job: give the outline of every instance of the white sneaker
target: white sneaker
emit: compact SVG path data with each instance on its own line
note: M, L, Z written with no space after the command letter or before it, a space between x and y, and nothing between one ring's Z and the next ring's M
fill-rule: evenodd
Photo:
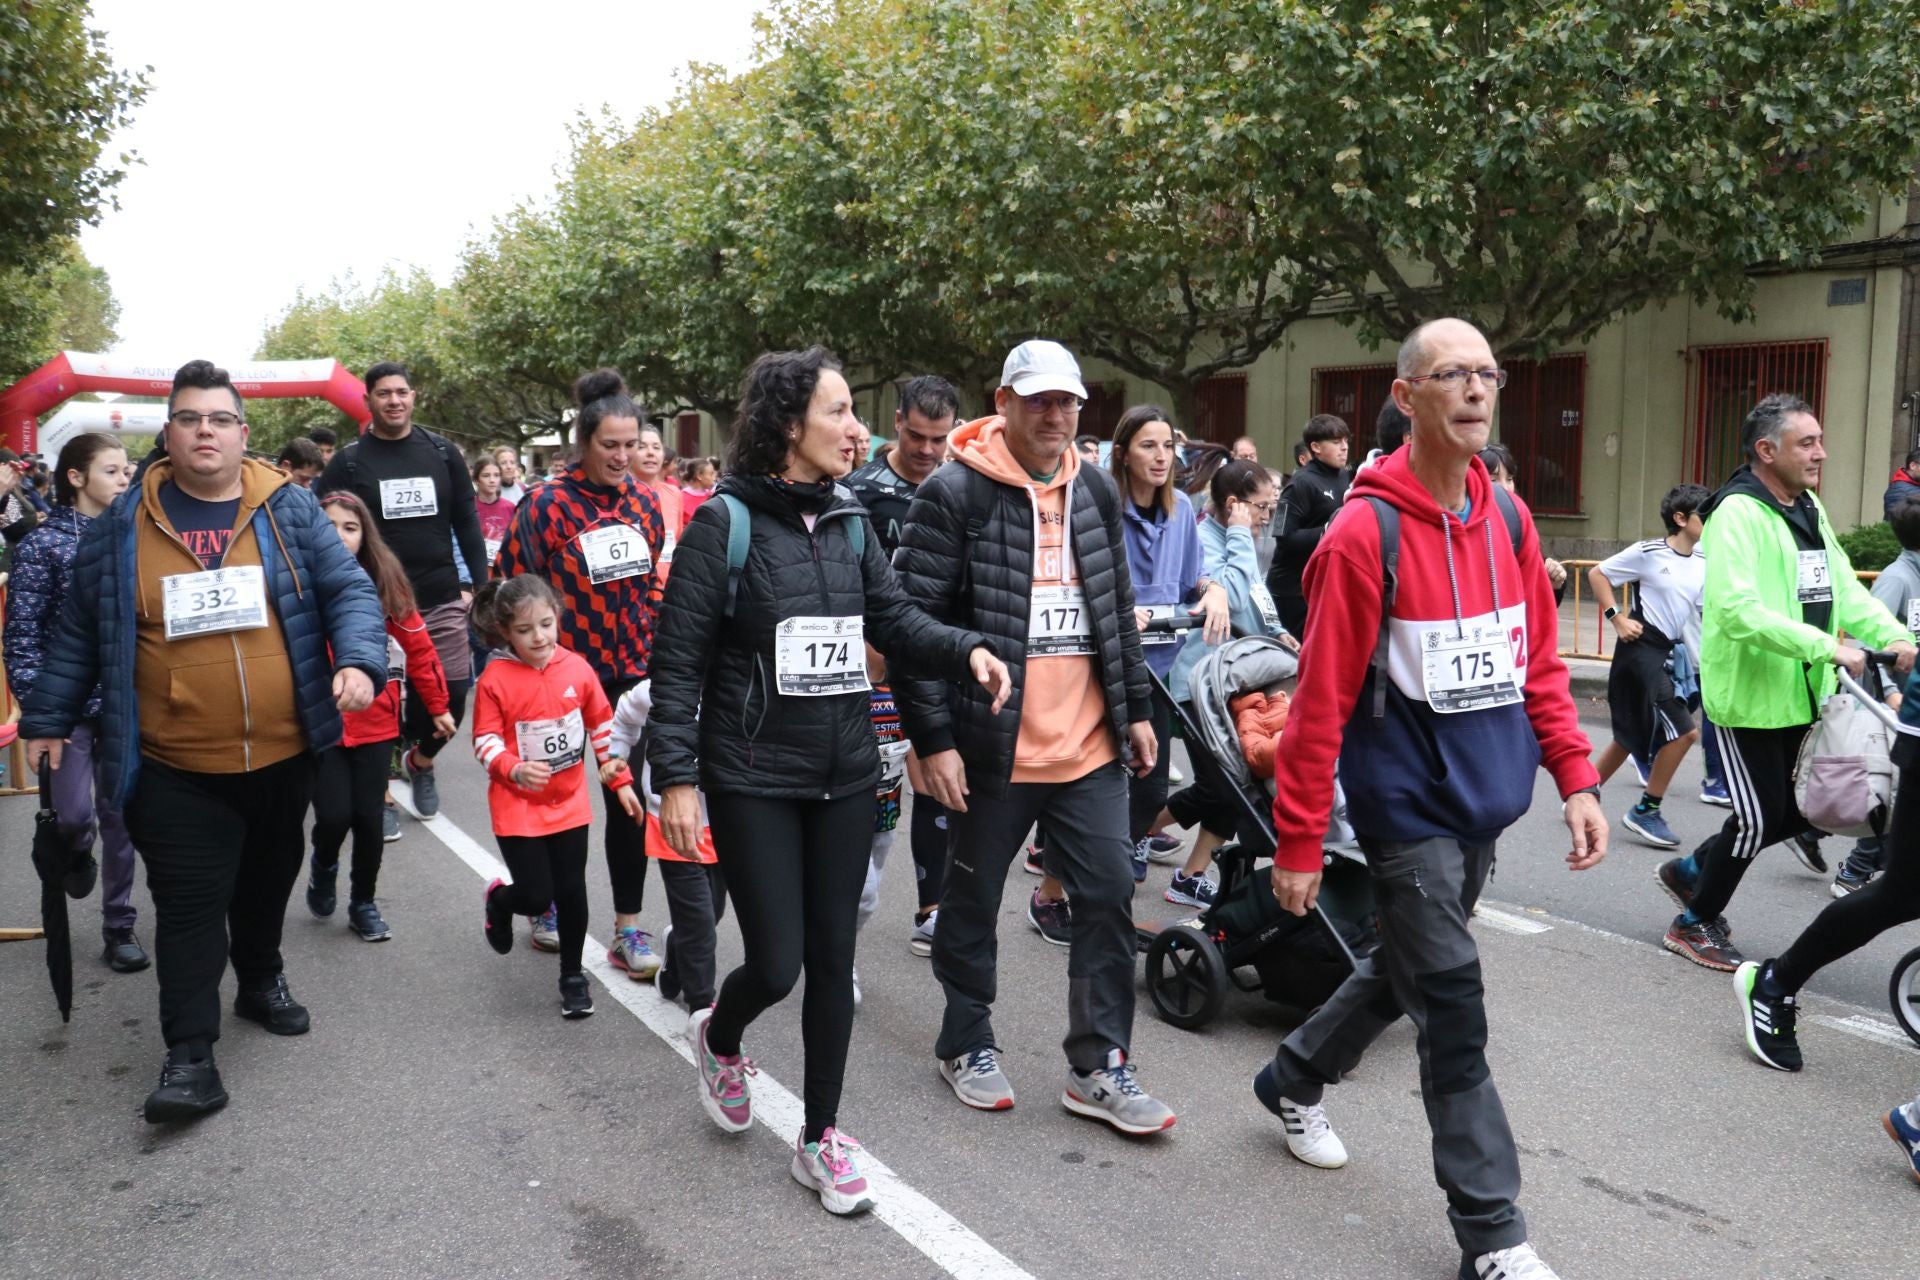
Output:
M1537 1256L1530 1244L1523 1244L1464 1259L1459 1274L1460 1280L1559 1280L1557 1274Z
M915 925L910 933L909 948L913 955L924 957L931 957L938 912L938 907L929 912L926 920Z
M1178 785L1185 782L1185 776L1177 766L1169 762L1168 771L1168 781L1172 784Z
M1302 1106L1282 1096L1279 1101L1280 1116L1283 1122L1288 1149L1297 1159L1316 1167L1331 1169L1343 1168L1349 1160L1347 1149L1332 1129L1322 1105Z

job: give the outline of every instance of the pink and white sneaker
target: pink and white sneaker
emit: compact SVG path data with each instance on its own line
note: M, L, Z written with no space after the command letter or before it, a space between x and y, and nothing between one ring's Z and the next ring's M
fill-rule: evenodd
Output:
M707 1032L713 1011L711 1007L695 1011L689 1023L695 1050L695 1064L700 1076L702 1105L714 1122L726 1132L737 1133L751 1128L752 1118L749 1076L758 1072L751 1060L742 1054L722 1055L712 1052L707 1046Z
M828 1126L817 1143L805 1143L803 1133L797 1141L791 1172L796 1181L817 1193L822 1205L828 1212L838 1215L852 1215L873 1209L877 1202L868 1181L858 1168L855 1157L861 1149L857 1141Z

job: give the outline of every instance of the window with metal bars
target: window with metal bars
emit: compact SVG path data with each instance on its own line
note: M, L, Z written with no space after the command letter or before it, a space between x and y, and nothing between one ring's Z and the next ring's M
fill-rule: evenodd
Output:
M1076 434L1092 434L1103 442L1111 440L1126 407L1125 383L1118 381L1087 383L1088 397L1080 412Z
M1375 424L1381 408L1389 399L1396 372L1394 364L1322 368L1312 371L1317 385L1316 412L1340 417L1354 433L1350 456L1356 462L1375 446Z
M1500 439L1516 458L1516 489L1534 513L1572 515L1580 512L1586 358L1581 354L1565 354L1543 360L1505 360L1502 365L1509 373L1508 385L1499 394L1497 417Z
M1247 377L1237 375L1224 375L1204 379L1195 389L1196 421L1193 425L1192 437L1228 446L1236 439L1246 433L1247 405Z
M1688 480L1715 488L1745 461L1741 437L1745 417L1759 400L1778 391L1797 395L1813 406L1815 417L1823 417L1828 343L1824 338L1777 342L1698 346L1688 350L1690 403L1685 460Z
M674 447L677 455L681 457L691 457L700 453L700 431L701 421L700 414L696 412L682 413L676 419L675 442Z

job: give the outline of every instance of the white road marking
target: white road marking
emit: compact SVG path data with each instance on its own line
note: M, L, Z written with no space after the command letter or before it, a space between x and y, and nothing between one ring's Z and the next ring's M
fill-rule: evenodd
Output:
M948 1274L960 1280L1035 1280L1032 1276L898 1176L869 1150L865 1152L860 1165L877 1195L878 1205L871 1213ZM587 937L583 967L600 980L609 995L691 1065L694 1059L684 1010L660 996L651 983L636 983L605 961L606 946L594 938ZM804 1107L801 1099L762 1070L753 1083L753 1114L789 1147L804 1125ZM419 823L486 881L507 875L500 860L442 814ZM396 799L411 812L410 786L402 780L391 783ZM689 1077L688 1097L694 1093Z
M1512 912L1491 906L1481 901L1472 917L1493 928L1516 935L1531 935L1550 931L1554 926L1534 916Z
M1820 998L1820 1004L1853 1011L1840 1016L1808 1012L1805 1016L1806 1021L1879 1045L1920 1053L1920 1049L1895 1022L1841 1001ZM1482 900L1478 917L1494 927L1517 933L1537 933L1557 925L1564 925L1597 937L1666 955L1665 948L1590 925L1542 913L1529 912L1526 916L1516 915L1511 903L1494 908ZM1532 926L1515 930L1508 922Z

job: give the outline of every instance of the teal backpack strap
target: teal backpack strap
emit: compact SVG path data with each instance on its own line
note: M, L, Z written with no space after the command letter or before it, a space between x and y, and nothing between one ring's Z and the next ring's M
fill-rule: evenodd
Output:
M724 618L731 620L734 616L739 586L748 556L751 530L750 512L744 501L732 494L715 495L726 507L729 517L727 553L727 591Z

